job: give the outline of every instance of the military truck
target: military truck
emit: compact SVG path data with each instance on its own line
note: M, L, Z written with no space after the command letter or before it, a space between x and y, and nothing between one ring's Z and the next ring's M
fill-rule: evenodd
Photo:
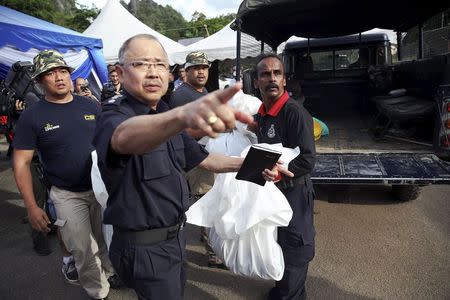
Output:
M430 17L438 16L442 22L440 29L450 28L448 4L437 2L413 4L403 0L391 3L384 0L377 4L390 10L368 10L357 1L332 1L328 0L310 1L277 0L265 1L247 0L241 4L234 27L268 44L274 48L292 35L302 36L302 40L287 42L282 55L287 78L287 90L310 111L312 115L325 123L329 129L329 134L316 141L318 160L311 178L315 184L329 184L343 190L353 184L367 184L390 185L397 198L404 201L415 199L419 194L421 185L450 183L450 62L449 46L438 53L424 52L424 24ZM402 43L405 39L405 33L414 27L418 42L417 56L407 59L406 47ZM366 34L360 33L376 27L397 30L397 41L391 41L385 33ZM254 93L251 72L246 72L243 79L245 92ZM396 44L396 56L392 55L392 43ZM450 45L450 34L442 38ZM283 17L272 17L278 14Z

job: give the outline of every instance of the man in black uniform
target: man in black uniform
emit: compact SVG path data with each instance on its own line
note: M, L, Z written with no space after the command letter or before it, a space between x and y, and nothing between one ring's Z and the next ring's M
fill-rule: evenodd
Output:
M99 166L109 197L104 216L104 223L113 225L114 229L109 255L114 266L122 279L135 291L140 299L182 299L186 279L185 272L185 238L183 230L189 195L188 187L183 173L198 165L214 172L237 171L242 163L242 159L209 153L183 130L187 128L203 130L205 135L216 137L218 133L234 127L236 119L247 124L253 122L250 116L232 110L226 103L240 89L240 85L221 91L211 93L193 102L170 110L166 103L160 100L167 90L169 67L167 54L156 38L150 35L140 34L125 41L119 52L118 74L124 87L124 95L109 100L99 117L94 140L99 159Z
M283 251L285 263L285 271L283 277L270 292L270 299L306 299L305 283L307 275L308 265L314 256L314 239L315 233L313 221L313 205L314 193L310 175L315 163L315 149L312 118L306 109L300 104L290 97L285 89L286 81L283 65L279 57L274 54L266 54L259 57L255 68L256 76L254 83L261 93L263 102L255 119L257 125L256 132L259 143L267 143L271 144L282 143L284 147L293 148L300 147L300 154L289 163L288 170L295 174L293 178L281 176L276 184L286 197L293 211L292 219L287 227L278 227L278 241Z

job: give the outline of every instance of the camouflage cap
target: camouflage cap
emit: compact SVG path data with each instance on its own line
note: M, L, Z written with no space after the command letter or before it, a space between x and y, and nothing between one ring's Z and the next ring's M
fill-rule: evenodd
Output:
M186 57L185 69L186 69L192 66L201 65L205 65L209 67L210 66L210 62L209 62L206 54L202 52L198 51L196 51L188 54Z
M62 54L55 50L42 50L35 56L33 61L35 69L34 73L32 75L32 79L36 78L37 76L54 68L59 67L64 67L68 69L72 72L75 69L69 66L68 66L63 57Z

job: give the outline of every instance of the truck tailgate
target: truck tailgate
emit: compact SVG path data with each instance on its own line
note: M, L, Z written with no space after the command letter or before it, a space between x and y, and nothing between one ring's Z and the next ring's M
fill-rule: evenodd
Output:
M441 160L433 154L401 153L374 153L370 154L340 153L322 153L317 155L317 161L313 172L311 176L314 183L321 184L355 184L359 183L364 184L450 184L450 163Z

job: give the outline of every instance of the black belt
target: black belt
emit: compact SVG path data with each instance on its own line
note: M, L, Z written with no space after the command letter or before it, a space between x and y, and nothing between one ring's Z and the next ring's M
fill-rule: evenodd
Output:
M137 244L153 244L175 238L177 236L178 232L182 230L185 224L186 220L186 216L184 216L181 221L177 224L173 226L160 228L151 229L139 231L125 230L118 227L114 227L114 235L117 235L117 238L122 239L126 239Z
M300 176L302 177L292 178L284 178L274 184L280 189L284 189L291 188L297 185L306 184L307 177L305 176Z

